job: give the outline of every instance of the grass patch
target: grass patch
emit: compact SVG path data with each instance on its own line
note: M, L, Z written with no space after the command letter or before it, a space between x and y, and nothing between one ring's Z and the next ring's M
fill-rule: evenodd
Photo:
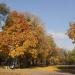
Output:
M66 72L70 73L75 74L75 65L63 65L61 66L57 66L58 70L59 68L61 72Z

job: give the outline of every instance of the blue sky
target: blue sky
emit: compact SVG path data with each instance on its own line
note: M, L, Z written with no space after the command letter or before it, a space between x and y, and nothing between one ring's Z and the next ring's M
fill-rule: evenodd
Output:
M44 24L45 29L48 34L52 34L53 38L54 36L55 41L59 47L70 49L72 49L74 47L71 41L65 34L67 30L69 27L69 23L71 22L75 22L75 0L0 0L0 3L6 3L7 5L8 6L9 6L11 10L16 10L22 12L29 12L39 17L40 17L40 18Z

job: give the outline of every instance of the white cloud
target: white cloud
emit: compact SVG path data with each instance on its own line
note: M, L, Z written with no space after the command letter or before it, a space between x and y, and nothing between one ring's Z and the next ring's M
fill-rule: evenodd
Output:
M72 39L71 41L66 34L64 33L66 32L58 32L52 31L48 31L47 33L53 36L54 39L58 47L59 47L70 50L71 49L75 48L74 47L72 43Z
M65 33L61 32L59 32L49 31L48 34L50 34L54 37L53 38L63 39L67 39L68 37Z
M2 30L2 28L0 28L0 33Z

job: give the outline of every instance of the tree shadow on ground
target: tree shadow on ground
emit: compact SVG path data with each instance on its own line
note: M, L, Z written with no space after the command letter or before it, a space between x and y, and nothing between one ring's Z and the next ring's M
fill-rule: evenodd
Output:
M59 72L64 72L68 73L75 74L75 65L73 66L59 66L58 69L60 69Z
M26 68L30 69L34 69L38 67L40 68L49 67L46 65L36 65L32 66L23 66L19 68L21 69L25 69Z

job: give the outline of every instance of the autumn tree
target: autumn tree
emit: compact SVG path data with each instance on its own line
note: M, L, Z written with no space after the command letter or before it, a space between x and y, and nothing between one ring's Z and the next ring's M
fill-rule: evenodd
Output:
M2 3L0 3L0 26L1 28L4 24L6 20L7 16L8 15L10 11L6 4Z
M15 11L14 11L10 13L9 14L7 18L5 26L4 25L3 30L0 35L1 37L0 36L1 40L0 38L1 41L0 42L2 42L1 45L1 47L0 47L2 51L6 52L7 53L12 57L13 57L13 58L17 56L21 56L27 53L29 53L31 55L31 59L35 59L37 56L37 51L38 37L40 33L41 35L42 27L41 28L40 23L39 25L34 23L34 21L31 17L30 21L25 18L24 14L20 13L18 13Z
M75 23L70 23L70 26L67 32L68 37L72 40L73 44L75 44ZM71 50L73 51L70 51L68 55L69 55L68 62L68 63L73 64L75 64L75 58L74 60L75 54L75 49Z
M2 31L0 33L0 50L6 54L10 57L11 57L15 60L19 59L20 65L24 65L22 66L26 65L30 66L31 65L38 65L36 64L41 65L39 64L47 65L51 64L50 61L52 61L53 65L56 61L57 63L56 59L56 57L58 61L58 57L61 57L59 56L58 56L58 52L59 52L57 48L56 50L56 45L52 36L50 35L46 35L46 33L44 29L43 25L39 20L38 18L32 15L16 12L18 11L10 11L8 15L4 26L2 27ZM15 63L16 62L17 64L17 61L13 62Z
M73 41L74 44L75 40L75 23L71 23L70 26L70 27L67 32L68 37Z

